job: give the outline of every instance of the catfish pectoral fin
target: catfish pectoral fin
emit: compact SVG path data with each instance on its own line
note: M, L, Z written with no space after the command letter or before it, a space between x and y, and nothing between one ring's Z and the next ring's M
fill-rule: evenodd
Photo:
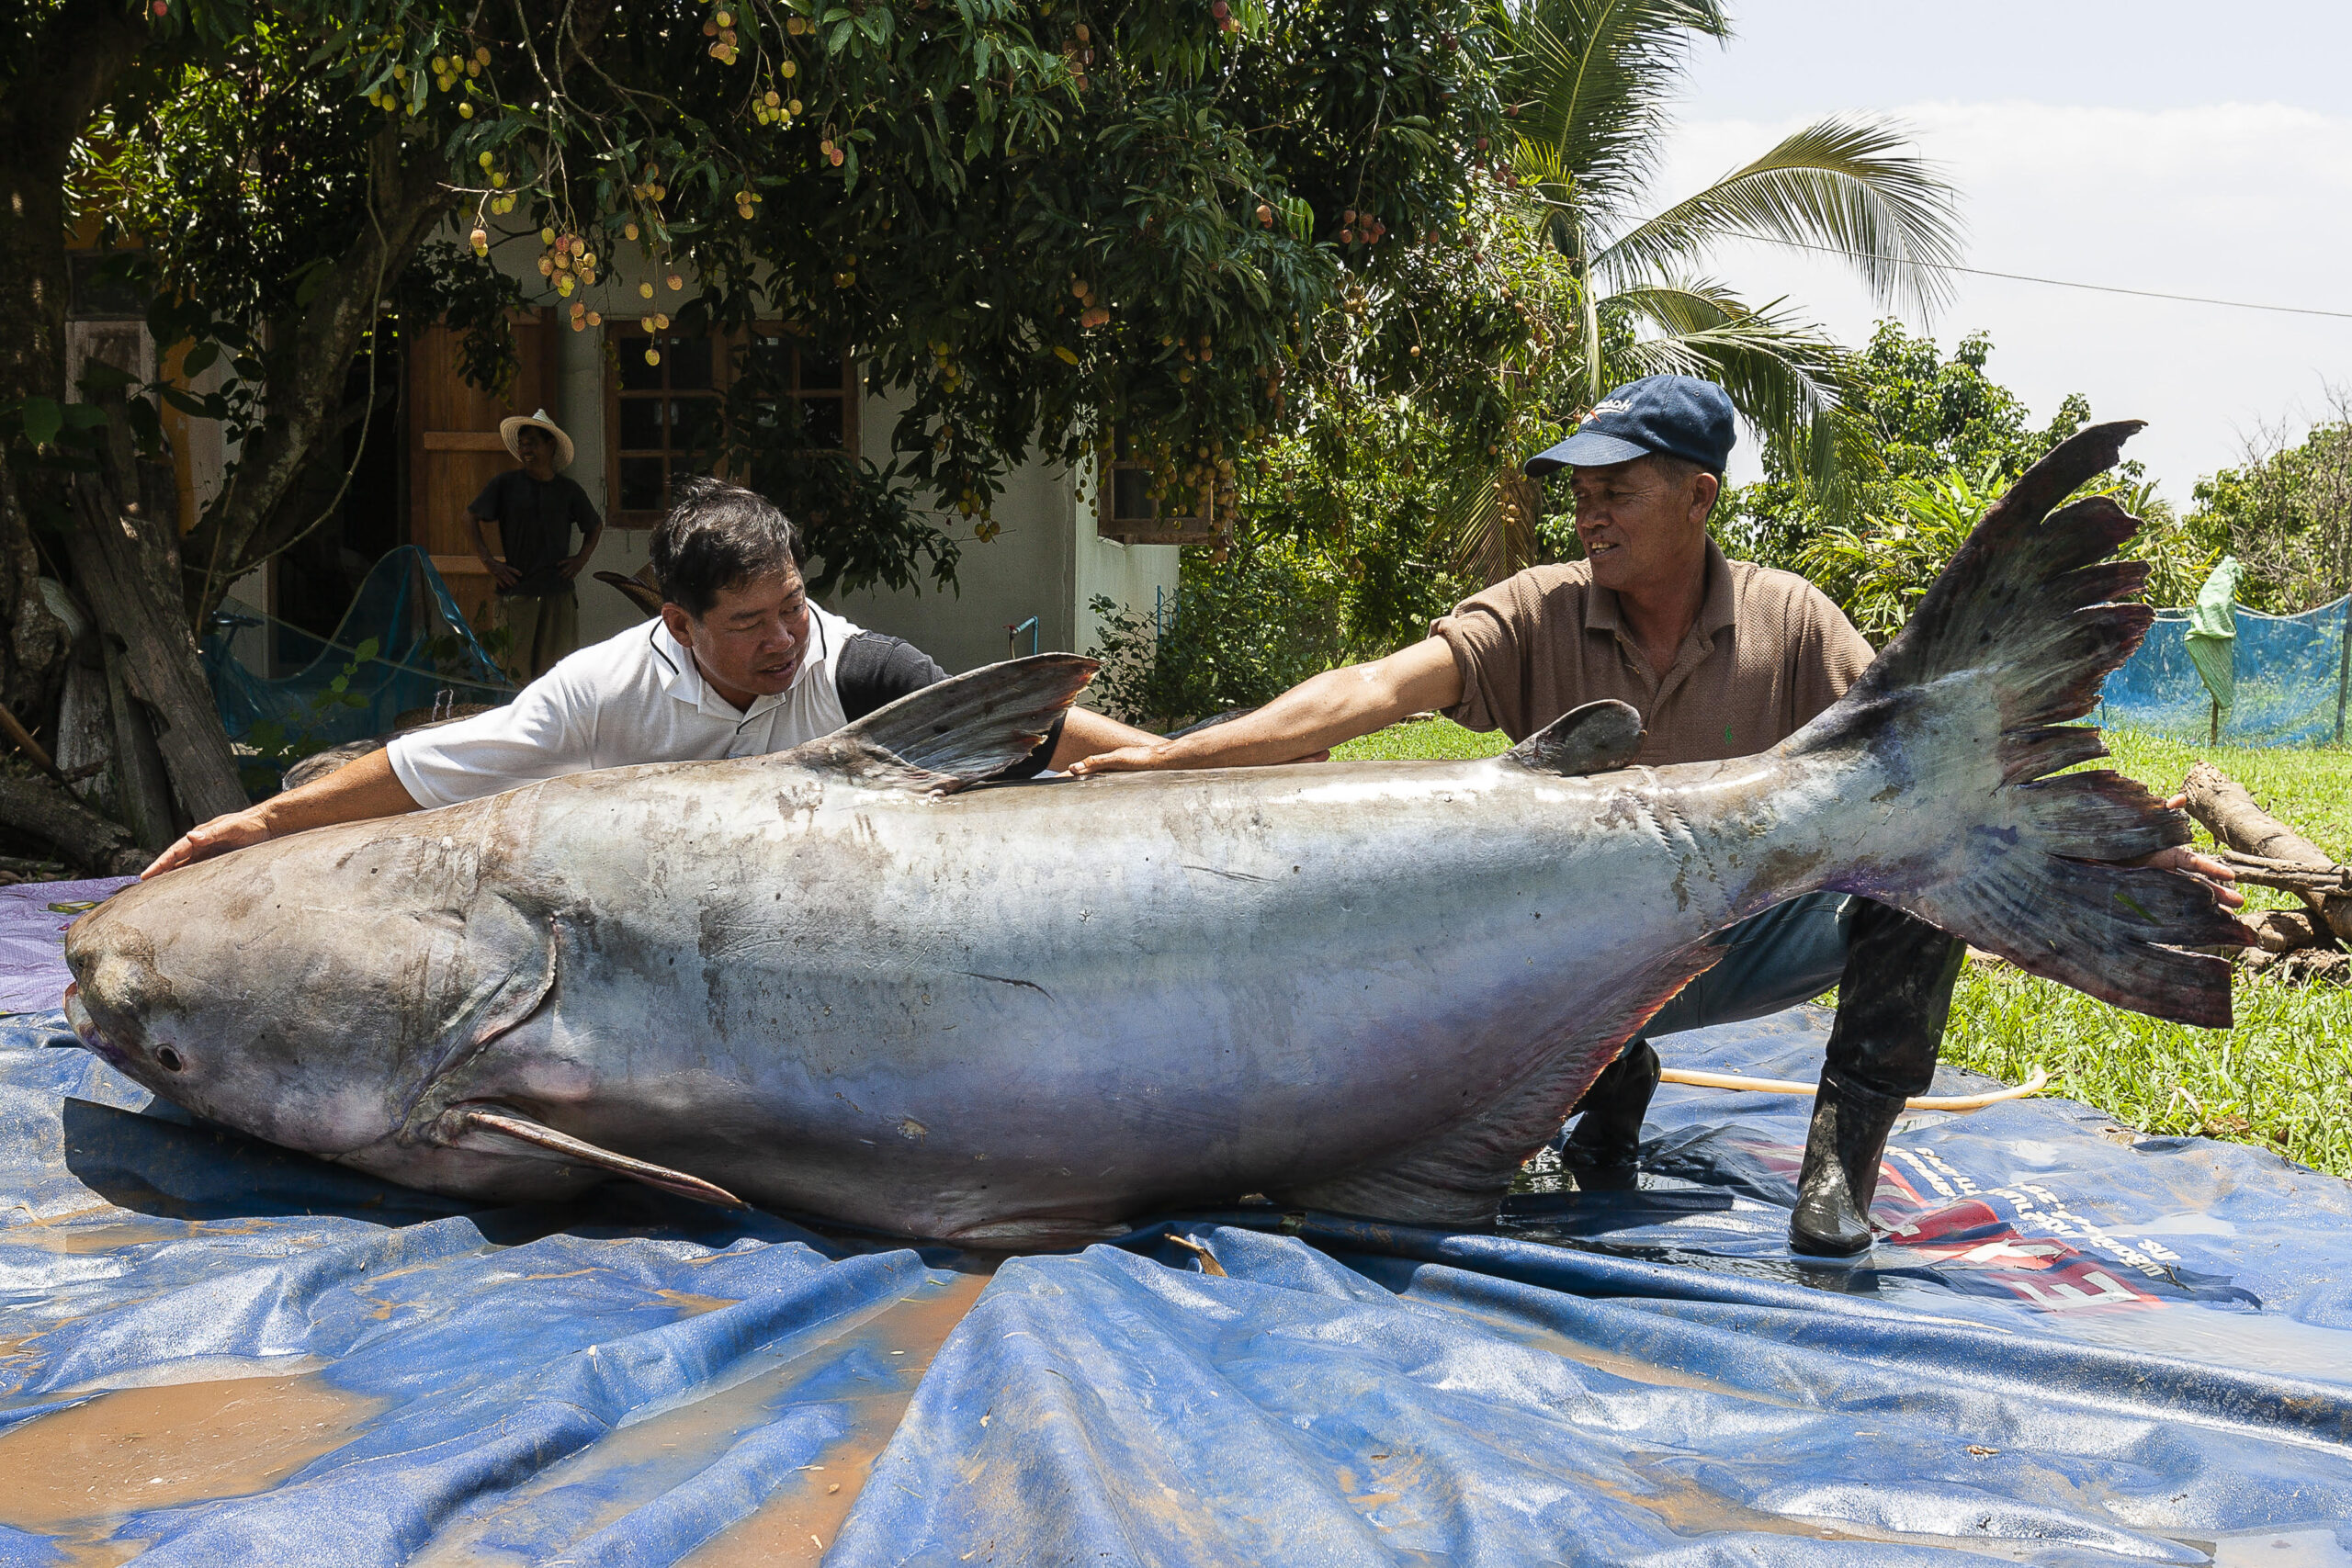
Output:
M455 1108L443 1118L443 1143L480 1147L479 1138L491 1137L513 1140L529 1145L529 1153L594 1166L665 1190L725 1208L746 1209L751 1205L724 1189L684 1172L613 1152L557 1130L509 1108L467 1106Z

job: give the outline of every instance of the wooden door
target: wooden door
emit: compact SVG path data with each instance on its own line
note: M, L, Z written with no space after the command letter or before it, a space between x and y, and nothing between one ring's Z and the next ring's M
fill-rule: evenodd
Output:
M412 514L411 540L428 554L478 634L491 629L494 582L479 559L467 508L493 477L515 465L497 433L501 420L546 409L556 415L558 327L554 310L517 311L513 323L519 365L503 399L485 392L466 380L458 368L458 333L443 324L428 328L410 348L408 358ZM503 553L494 524L488 527L494 550Z

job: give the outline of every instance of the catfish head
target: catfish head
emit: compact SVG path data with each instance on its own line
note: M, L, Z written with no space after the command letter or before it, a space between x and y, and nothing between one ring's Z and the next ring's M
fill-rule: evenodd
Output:
M555 983L553 921L503 886L492 855L408 818L314 830L176 870L123 891L78 920L67 935L68 1018L85 1045L145 1088L200 1115L297 1150L417 1180L358 1155L374 1147L416 1141L410 1122L433 1083L458 1060L512 1029L542 1005Z
M430 1190L509 1201L561 1198L618 1174L727 1206L739 1202L720 1188L571 1138L513 1104L463 1100L466 1067L540 1015L556 988L558 967L554 896L516 883L497 846L498 818L481 805L311 831L173 871L119 893L75 923L67 936L67 1016L84 1045L144 1087L198 1114L279 1145Z

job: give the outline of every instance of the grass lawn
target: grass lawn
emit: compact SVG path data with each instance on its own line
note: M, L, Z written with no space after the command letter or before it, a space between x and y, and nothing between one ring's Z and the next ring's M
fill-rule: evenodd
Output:
M2314 1168L2352 1178L2352 989L2241 976L2234 989L2235 1027L2224 1032L2158 1022L2006 966L1966 966L1955 995L1944 1060L2015 1082L2039 1066L2049 1071L2052 1091L2097 1106L2124 1124L2152 1134L2196 1134L2266 1146ZM2189 765L2202 757L2245 784L2264 807L2338 857L2352 857L2352 750L2189 746L2124 731L2110 731L2111 765L2163 795L2177 791ZM1400 725L1339 749L1345 758L1470 758L1495 754L1508 744L1500 735L1477 734L1442 719ZM2256 889L2248 901L2256 907L2290 907L2289 895Z

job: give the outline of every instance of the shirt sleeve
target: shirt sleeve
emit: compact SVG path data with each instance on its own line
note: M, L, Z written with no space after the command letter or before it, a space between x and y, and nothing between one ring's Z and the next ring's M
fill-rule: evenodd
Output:
M1442 711L1447 718L1476 731L1501 730L1515 741L1525 738L1526 676L1533 627L1520 591L1523 585L1514 577L1461 603L1452 615L1432 623L1431 635L1444 639L1453 656L1463 684L1461 700Z
M582 716L594 713L557 671L526 687L512 703L460 721L415 731L394 739L386 749L390 764L404 788L423 807L431 808L489 795L593 767L593 737Z
M892 702L946 679L945 671L919 649L901 639L865 630L848 639L842 647L835 671L835 687L846 721L852 724Z
M504 496L511 471L492 477L467 509L469 515L485 521L503 522L505 514Z
M571 510L572 521L581 531L583 538L602 525L602 519L583 488L575 481L571 485Z

